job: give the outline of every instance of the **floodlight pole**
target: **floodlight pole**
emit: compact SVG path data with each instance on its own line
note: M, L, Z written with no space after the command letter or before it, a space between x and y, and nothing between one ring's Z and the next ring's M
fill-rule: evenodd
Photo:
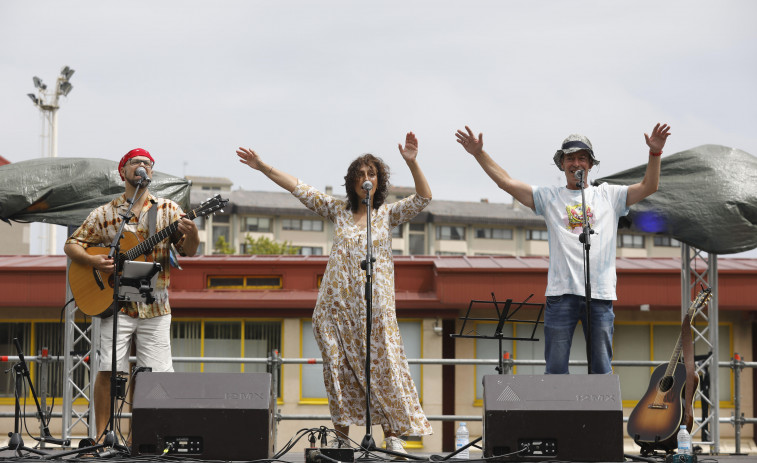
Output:
M41 112L43 120L42 135L42 153L52 158L57 158L58 130L58 126L57 121L60 97L62 95L66 97L73 87L69 81L75 70L65 66L57 78L55 88L49 92L46 92L47 87L36 75L33 79L34 84L38 91L38 95L28 94L35 106L39 108ZM48 255L56 255L56 230L54 224L48 224ZM44 141L46 130L45 120L49 125L49 143L46 154L45 151Z

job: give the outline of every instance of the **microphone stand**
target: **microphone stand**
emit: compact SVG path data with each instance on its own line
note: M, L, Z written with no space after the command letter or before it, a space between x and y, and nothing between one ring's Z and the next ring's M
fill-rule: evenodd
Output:
M125 388L126 379L118 376L117 363L117 347L118 317L122 303L125 299L120 296L121 277L120 275L124 262L121 261L120 244L125 227L133 215L131 211L135 201L140 195L140 191L144 191L143 184L146 179L140 176L133 197L127 201L129 206L126 212L120 216L122 220L114 240L110 245L111 249L107 257L114 258L114 274L113 297L114 303L112 313L113 320L112 337L110 396L109 421L104 432L103 443L86 448L87 452L107 447L113 449L98 455L108 457L120 452L129 454L129 447L118 444L115 432L115 410L117 397L125 397ZM71 453L83 453L81 449Z
M14 376L15 394L14 432L8 434L9 438L8 445L0 449L0 451L11 450L15 451L18 457L22 457L22 451L26 451L34 454L46 456L49 453L36 449L25 446L21 434L21 418L20 399L23 389L23 382L25 377L28 384L30 392L36 405L37 413L38 418L42 421L42 430L40 439L34 438L40 442L47 442L58 445L68 446L71 440L54 438L50 433L48 425L45 421L46 414L42 411L33 383L30 378L30 373L18 338L12 338L18 354L19 360L12 368Z
M365 197L362 201L366 206L366 233L367 243L365 260L361 261L361 267L366 273L365 291L366 311L366 349L365 372L366 384L365 388L366 404L366 421L365 419L366 432L361 443L361 447L365 450L369 451L377 449L372 434L372 429L370 403L371 367L371 342L372 320L372 288L373 266L375 259L372 254L371 221L372 200L371 199L371 188L364 188L366 193Z
M372 429L370 402L371 368L371 342L372 320L372 289L373 265L376 260L372 252L371 223L371 213L372 207L371 192L371 188L364 188L366 195L362 201L366 206L366 236L367 240L366 255L366 259L361 262L361 267L366 273L365 293L366 307L366 351L365 370L366 384L365 388L366 404L366 432L360 444L361 448L365 453L357 460L371 460L367 453L374 451L378 451L404 459L421 460L422 458L390 450L377 447L372 436Z
M582 206L582 232L579 236L579 241L583 243L584 257L585 300L587 314L586 325L586 345L587 365L588 373L592 375L592 322L591 299L590 262L590 247L591 249L590 236L595 232L590 227L586 212L585 189L584 173L582 172L579 178L579 181L576 186L580 188L581 192Z

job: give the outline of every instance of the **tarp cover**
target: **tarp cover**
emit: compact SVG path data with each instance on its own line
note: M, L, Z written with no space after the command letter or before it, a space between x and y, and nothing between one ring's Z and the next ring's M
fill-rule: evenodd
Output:
M743 151L719 145L704 145L668 156L662 159L660 186L657 192L633 206L625 219L621 219L621 226L628 226L633 230L670 236L695 248L714 254L728 254L746 251L757 247L757 158ZM595 184L604 183L626 185L637 183L642 179L646 168L646 164L596 180Z
M0 219L5 221L34 222L42 222L68 226L79 226L93 209L124 193L124 184L118 172L118 163L110 160L90 158L40 158L0 166ZM189 204L190 182L186 179L172 176L158 172L153 172L152 181L149 186L150 194L175 201L186 211Z

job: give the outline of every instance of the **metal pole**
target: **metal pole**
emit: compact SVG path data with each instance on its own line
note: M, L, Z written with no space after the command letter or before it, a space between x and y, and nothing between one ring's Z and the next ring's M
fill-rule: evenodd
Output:
M43 346L41 353L39 364L39 381L38 385L39 393L39 398L41 413L39 425L40 432L40 436L45 436L44 432L49 414L46 402L47 397L48 373L49 363L50 359L48 355L48 348ZM40 448L45 448L45 441L43 440L40 444Z
M60 77L58 80L58 85L56 85L55 98L51 112L51 128L50 151L50 158L57 158L57 124L58 102L60 82ZM48 237L48 255L56 255L56 225L52 223L48 225L49 234Z
M741 372L744 367L744 363L738 353L734 353L731 365L734 375L734 412L733 412L735 432L735 454L741 454L741 447L740 443L741 437L741 432L743 424L743 414L741 413L740 400L741 389L740 386Z

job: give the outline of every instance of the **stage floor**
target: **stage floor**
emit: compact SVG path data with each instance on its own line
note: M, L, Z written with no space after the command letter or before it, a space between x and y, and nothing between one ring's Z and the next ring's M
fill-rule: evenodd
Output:
M87 455L67 454L67 450L49 447L43 450L47 455L38 455L25 451L19 456L11 450L0 451L0 461L33 461L38 462L42 460L92 463L93 460L100 460L126 462L217 462L230 460L218 459L212 460L195 458L174 454L170 454L163 457L153 456L132 456L109 453L95 456L91 454ZM715 455L702 454L697 455L698 463L757 463L757 455ZM416 452L411 450L409 461L429 462L452 461L467 461L458 459L448 459L449 454L432 454L425 452ZM483 459L480 451L472 451L468 461L480 461L532 462L541 461L545 462L566 461L537 457L522 459L513 458ZM366 455L361 452L355 452L355 458L362 462L373 462L396 461L392 455L376 452ZM281 462L302 463L306 462L305 452L298 448L281 456L277 461ZM653 463L665 463L664 455L659 455L643 457L637 454L627 454L625 461L637 461ZM318 463L334 463L338 461L320 458L316 456L314 461ZM233 460L237 461L267 461L265 460Z

